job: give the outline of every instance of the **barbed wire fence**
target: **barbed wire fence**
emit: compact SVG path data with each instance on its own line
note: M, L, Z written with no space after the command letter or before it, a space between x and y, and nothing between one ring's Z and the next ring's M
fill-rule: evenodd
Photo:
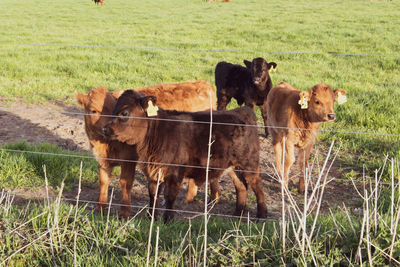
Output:
M66 157L79 158L83 160L107 160L117 162L126 162L138 164L150 164L164 166L205 169L205 166L195 165L176 164L165 162L149 162L137 160L130 160L114 158L103 158L90 155L83 155L37 151L22 150L0 147L0 151L12 153L25 153L58 157ZM86 116L92 116L114 118L120 116L93 114L86 114L82 112L72 112L40 109L16 108L9 108L1 107L0 110L5 111L9 111L16 110L29 112L30 111L34 111L42 113L63 114L83 117ZM400 134L381 133L357 131L345 130L336 130L318 129L312 131L317 132L326 132L348 134L356 135L356 134L372 136L380 136L398 139L400 138ZM213 122L214 125L232 126L251 127L255 127L259 129L270 128L275 128L293 130L300 130L311 131L310 129L282 127L263 125L245 124L225 123ZM209 125L210 123L206 121L180 120L174 119L168 119L148 117L135 117L129 116L129 118L144 120L157 120L171 122L201 124L205 124ZM371 183L375 183L373 177L367 176L365 177L371 179L368 181L363 181L335 178L335 181L341 181L341 182L365 184L366 182ZM279 183L279 180L275 178L277 174L261 170L257 172L249 170L239 170L242 172L249 172L258 173L261 175L265 175ZM179 209L174 209L174 212L191 214L197 216L204 214L205 213ZM239 218L239 216L235 216L223 214L211 213L208 215L212 216L228 218ZM80 202L90 204L99 204L99 201L85 200L81 199ZM28 197L28 194L22 194L13 192L13 195L21 197ZM131 208L140 209L146 208L146 206L130 205ZM110 205L122 207L128 205L113 203ZM223 169L210 166L209 170L225 170ZM390 186L392 184L379 181L380 185ZM68 198L61 198L65 201L74 201L74 199ZM155 208L164 211L168 210L163 208ZM292 177L301 176L299 174L295 175L291 175ZM257 218L249 217L252 221Z
M20 150L1 147L0 151L12 153L25 153L58 157L66 157L79 158L83 160L99 160L97 159L119 162L125 162L139 164L145 164L176 167L182 167L202 169L206 169L206 166L194 165L177 164L166 162L151 162L136 160L132 160L113 158L108 158L96 157L89 154L85 155L58 153L38 151ZM57 113L83 117L86 116L92 116L114 118L121 116L94 114L86 114L82 112L70 112L39 109L15 108L7 108L1 107L1 110L5 110L36 111L43 113ZM312 131L319 132L326 132L352 134L370 135L377 136L392 137L396 139L400 138L400 134L380 133L343 130L334 130L318 129ZM154 121L155 120L171 122L202 124L210 125L210 122L204 121L183 120L173 119L168 119L153 117L138 117L128 116L129 118ZM296 128L282 127L248 124L222 123L216 122L212 124L219 125L249 127L255 127L260 129L267 128L275 128L293 130L302 130L311 131L310 129L302 128ZM371 180L365 181L353 180L337 178L333 179L336 181L361 184L370 183L374 184L375 182L371 176L364 176ZM277 174L261 170L257 172L249 170L238 170L238 172L243 172L258 173L261 175L265 175L279 183L279 180L275 178ZM202 212L190 211L189 210L173 209L177 212L199 215L203 214ZM235 216L223 214L210 213L210 216L213 216L229 218L239 218L239 216ZM98 204L101 202L89 200L81 200L82 203L94 204ZM131 208L140 209L146 208L146 206L130 205ZM24 197L28 197L30 194L11 193L17 196ZM224 169L210 166L209 170L226 170ZM122 207L128 205L113 203L110 205ZM392 184L379 181L380 185L390 186ZM74 201L74 199L68 198L61 198L66 201ZM163 208L155 208L163 211L168 210ZM292 175L292 177L301 176L298 174L296 175ZM250 219L255 220L256 218L251 217Z
M143 50L156 51L175 51L182 52L184 51L201 52L232 53L254 53L277 54L290 54L313 55L322 55L345 56L368 57L400 57L400 54L380 54L358 53L336 52L318 52L296 51L283 51L261 50L245 50L223 49L189 48L174 48L170 47L168 48L156 47L134 46L114 46L96 45L74 44L68 44L34 43L22 43L0 42L0 45L21 46L31 46L54 47L60 47L83 48L93 48L116 49Z
M185 51L208 52L218 53L222 52L239 53L255 53L278 54L324 55L345 56L380 57L393 57L398 58L400 55L394 54L356 54L352 53L322 52L314 52L290 51L292 52L279 51L247 50L203 49L179 48L136 47L132 46L108 46L86 45L50 44L18 43L8 43L2 42L0 45L29 46L58 47L85 48L122 49L141 50L176 51ZM205 169L208 167L202 166L196 166L163 162L148 162L136 160L128 160L113 158L101 158L88 155L80 155L34 151L12 149L0 147L0 151L12 153L27 153L45 155L57 157L70 157L79 158L83 160L94 160L99 159L124 162L129 162L139 164L155 164L165 166L196 168ZM173 209L172 211L182 214L189 214L190 218L207 215L211 216L234 219L246 218L249 220L254 220L266 222L279 222L279 220L269 219L263 219L251 217L247 213L247 217L207 212L201 212L179 209ZM327 132L337 134L343 134L373 136L387 137L399 139L400 134L385 133L356 131L348 129L334 130L318 129L310 131L318 132ZM238 124L213 122L213 125L219 125L249 127L257 127L258 129L269 128L275 128L291 130L295 129L309 131L311 129L280 127L264 125L256 125ZM372 180L357 181L337 178L331 180L355 183L360 183L365 187L367 183L372 184L388 186L393 186L393 183L386 183L379 180L373 180L374 177L366 177ZM36 112L49 113L55 113L78 116L103 116L112 118L119 116L105 115L95 115L78 112L54 111L35 109ZM211 126L210 122L204 121L177 120L154 118L132 117L128 118L140 119L157 120L184 123L207 124ZM94 204L99 204L101 202L84 199L79 199L78 195L76 198L59 197L59 200L75 203ZM109 206L130 207L140 211L152 208L146 205L128 205L116 203L110 201ZM32 198L33 195L7 191L8 196ZM47 199L58 199L54 196L35 196L34 199L40 199L44 201ZM0 107L0 110L12 110L29 111L29 109L19 108L8 108ZM264 171L260 171L256 173L267 175L270 177L278 176L276 174ZM165 208L155 207L156 210L165 211L171 211ZM215 168L211 166L209 170L221 170L221 168ZM205 203L206 208L216 203ZM240 170L243 172L255 172L250 170ZM4 195L5 190L3 189L0 195ZM39 239L43 236L49 234L46 231ZM395 186L400 187L397 183ZM279 179L275 179L278 183Z

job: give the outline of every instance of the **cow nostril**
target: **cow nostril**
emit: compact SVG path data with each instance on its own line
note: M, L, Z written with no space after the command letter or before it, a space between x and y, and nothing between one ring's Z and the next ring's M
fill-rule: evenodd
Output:
M103 134L106 135L107 135L107 129L108 128L104 127L102 129Z
M331 113L327 115L328 119L331 120L335 120L336 119L336 115L333 113Z

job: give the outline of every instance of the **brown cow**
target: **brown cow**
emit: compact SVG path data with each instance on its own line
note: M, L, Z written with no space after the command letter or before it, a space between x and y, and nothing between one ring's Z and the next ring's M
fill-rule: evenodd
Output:
M98 209L102 209L106 205L108 197L108 188L110 181L111 173L114 167L121 166L121 171L120 182L123 196L122 203L126 205L131 205L131 190L134 179L136 163L106 160L109 158L136 161L138 159L135 146L131 146L117 141L111 141L103 136L102 129L111 118L106 116L111 114L117 99L124 91L118 90L109 93L107 88L101 87L91 90L87 96L79 93L76 96L79 104L83 106L85 110L85 129L94 154L97 158L99 165L99 171L100 191L98 201L99 202ZM210 104L209 95L211 91L213 105L216 105L216 98L214 90L210 83L202 80L178 83L162 84L139 89L142 92L146 94L150 93L160 97L160 105L165 108L170 108L180 110L204 110L209 109ZM193 181L189 180L188 192L186 196L186 201L190 202L196 194L198 188ZM120 214L123 217L128 217L131 210L129 206L122 206ZM212 193L217 198L219 194L218 183L212 187Z
M332 90L327 84L317 84L309 91L300 91L286 82L282 82L272 89L268 95L267 100L267 112L268 116L267 123L269 132L272 136L272 142L275 153L277 171L281 174L282 168L283 139L285 136L285 150L284 175L285 186L287 187L289 170L295 160L295 156L294 147L298 148L299 163L302 170L302 175L299 180L299 192L304 192L304 180L305 168L308 167L308 161L311 150L316 140L317 134L322 122L335 120L336 116L334 112L334 102L339 99L339 103L345 101L346 90L340 89Z
M96 3L94 4L99 4L99 2L102 6L103 4L103 0L92 0Z
M164 193L167 211L163 214L166 221L173 217L173 205L184 177L193 177L197 185L203 184L206 176L205 168L208 156L209 123L196 123L196 121L209 122L210 116L209 111L190 113L165 110L153 111L152 106L157 102L154 96L142 96L133 90L127 90L118 100L112 115L118 115L103 130L105 135L113 139L132 145L136 145L140 161L150 162L142 165L149 184L150 204L151 208L155 199L156 186L159 171L165 184ZM233 180L236 189L237 197L235 215L241 215L245 208L247 197L247 183L251 186L256 195L257 201L257 216L263 218L266 214L266 208L259 170L259 141L256 127L243 126L242 124L256 125L256 118L252 108L244 107L229 111L213 111L213 122L226 124L214 124L212 130L212 140L209 177L210 181L217 181L224 171L228 169L234 169L239 177L235 176Z
M210 110L210 101L209 97L211 92L212 100L212 105L215 109L217 105L217 100L213 86L209 82L202 80L196 80L198 81L193 81L163 84L135 89L146 95L152 95L157 97L159 102L158 105L162 108L172 110L192 112L206 110Z

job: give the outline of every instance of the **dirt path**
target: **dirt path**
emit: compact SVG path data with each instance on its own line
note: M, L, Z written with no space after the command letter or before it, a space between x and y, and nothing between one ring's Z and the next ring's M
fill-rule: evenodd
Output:
M90 146L84 130L83 116L77 113L84 112L78 106L68 106L57 103L52 103L44 105L36 105L17 102L5 105L0 101L0 145L24 140L31 144L46 142L73 151L90 152ZM261 170L268 174L262 174L263 183L268 206L269 218L274 219L280 218L281 210L281 203L280 186L275 180L273 164L274 156L270 140L260 136L261 152ZM352 185L333 181L327 187L323 201L323 212L329 212L328 208L335 208L344 204L349 207L356 207L360 204ZM235 207L235 190L229 178L225 175L220 182L222 193L221 201L213 207L212 213L232 215ZM192 204L183 204L186 189L181 190L175 205L176 209L201 212L204 210L204 188L200 188L199 193ZM132 201L134 205L142 206L148 204L148 194L144 177L139 172L133 188ZM85 186L82 190L80 200L97 201L98 185L94 184L90 186ZM254 193L249 189L248 209L251 217L256 215L256 205ZM28 189L19 189L14 192L34 197L45 197L45 189L33 192ZM114 179L111 186L115 191L113 203L119 203L121 195L118 179ZM342 178L335 162L329 174L329 178ZM75 198L77 191L77 185L73 191L64 193L65 198ZM319 154L323 159L325 154L324 147L316 147L313 152ZM303 196L293 192L297 202L302 202ZM179 211L180 216L192 216L194 215ZM292 174L298 173L298 169L294 168ZM16 201L23 201L22 198ZM93 207L93 203L88 206Z

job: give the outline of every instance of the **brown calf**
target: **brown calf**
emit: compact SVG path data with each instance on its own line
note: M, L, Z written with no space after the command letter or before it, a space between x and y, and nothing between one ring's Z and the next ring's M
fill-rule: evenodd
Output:
M103 0L92 0L96 3L94 4L99 4L99 2L102 6L103 4Z
M167 210L164 214L164 220L169 220L173 215L172 208L184 177L193 177L197 185L203 184L206 176L205 167L207 163L208 153L209 123L196 123L196 121L207 122L211 121L209 111L191 113L163 110L154 113L149 111L156 102L155 96L143 96L132 90L128 90L118 99L113 114L120 117L112 119L103 130L105 135L113 139L132 145L136 145L140 161L149 162L148 164L143 164L143 170L149 183L150 207L157 199L155 195L158 173L162 173L162 180L165 184L164 194L166 201ZM256 118L252 108L244 107L229 111L213 111L213 122L226 123L226 125L214 124L212 130L212 140L209 177L210 182L217 181L226 169L234 169L239 177L232 178L237 192L237 198L235 214L240 216L245 208L247 197L247 183L251 186L257 197L257 216L263 218L266 214L266 208L259 170L259 141L256 127L241 126L237 124L249 124L256 125ZM154 115L153 120L147 118Z
M302 170L302 175L299 180L299 192L304 192L304 180L305 168L308 167L308 161L311 150L316 140L317 134L322 122L335 120L336 116L334 112L334 102L339 99L340 104L346 93L343 89L332 90L327 84L317 84L309 91L300 91L286 82L282 82L269 92L267 99L267 109L268 119L267 123L269 132L272 136L272 142L275 153L277 170L280 174L282 170L283 139L285 136L285 155L284 170L283 174L286 188L288 184L288 176L290 168L295 160L295 146L299 151L299 163Z
M112 141L106 138L102 133L102 129L111 118L103 115L111 115L117 98L124 92L120 89L109 93L107 88L101 87L90 90L87 96L79 93L76 96L79 104L83 106L85 110L85 129L93 151L99 164L99 171L100 191L98 201L99 203L98 208L101 209L107 204L108 194L108 188L110 181L112 169L117 166L121 166L121 171L120 182L123 196L122 203L127 206L122 206L120 214L123 217L128 217L131 210L129 206L131 204L131 190L134 179L136 163L132 162L114 161L106 159L119 159L131 161L137 161L136 147L132 146L116 141ZM164 84L138 89L146 94L151 93L157 96L160 95L160 105L166 108L181 110L185 108L189 110L193 110L193 106L199 110L209 109L210 104L209 95L211 91L213 105L216 104L216 98L214 90L210 83L199 79L198 81L167 84ZM197 188L193 181L190 181L187 195L186 196L187 201L191 201L196 194ZM219 193L217 183L215 191L214 195ZM173 94L176 90L177 95Z

